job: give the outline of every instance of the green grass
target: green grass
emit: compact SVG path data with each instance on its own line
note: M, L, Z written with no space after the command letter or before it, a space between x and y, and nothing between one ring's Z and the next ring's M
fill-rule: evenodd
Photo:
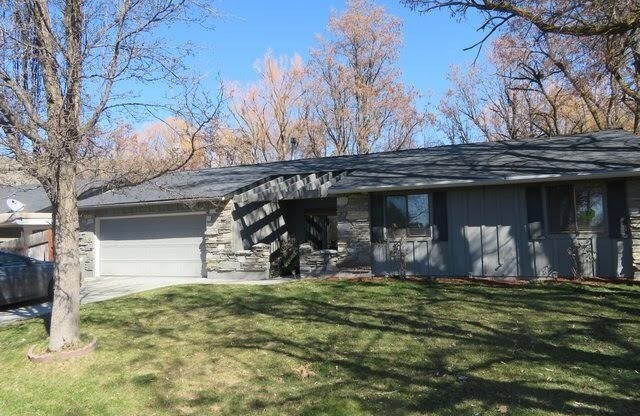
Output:
M500 415L499 406L507 405L509 415L639 415L640 411L640 287L619 286L588 287L566 284L517 287L399 282L304 282L275 286L198 286L176 287L95 304L82 308L83 330L99 337L99 349L92 355L69 362L33 365L24 358L28 347L47 336L41 319L0 329L0 415L9 415L365 415Z

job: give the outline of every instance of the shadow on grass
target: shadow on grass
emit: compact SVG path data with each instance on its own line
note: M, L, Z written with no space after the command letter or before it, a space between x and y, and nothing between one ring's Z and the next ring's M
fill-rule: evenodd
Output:
M501 288L466 285L331 282L245 289L175 288L153 296L135 299L136 314L117 313L119 305L132 300L114 301L102 314L92 313L84 322L121 330L142 350L149 350L138 358L151 360L158 341L192 345L195 351L224 350L229 360L238 360L239 353L266 354L312 365L317 374L307 382L296 378L286 379L281 393L235 397L237 407L253 412L293 409L292 414L317 415L399 414L413 413L458 414L492 414L503 403L523 414L553 413L591 415L640 415L640 345L640 291L617 288L562 285ZM152 373L136 376L134 382L155 387L159 406L196 408L211 407L224 400L218 392L202 390L180 403L165 400L174 387L172 380L183 364L177 359L160 367L161 374ZM260 373L259 358L239 363L253 376L247 391L269 390L274 381ZM154 317L167 312L185 319L154 323Z

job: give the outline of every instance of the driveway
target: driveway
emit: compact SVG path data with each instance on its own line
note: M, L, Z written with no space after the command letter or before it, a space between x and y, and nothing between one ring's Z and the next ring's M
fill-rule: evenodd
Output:
M103 277L105 278L86 279L81 289L81 303L86 304L115 298L146 291L168 286L190 284L228 284L259 285L270 285L288 282L293 279L244 280L228 280L199 278L143 277ZM51 310L51 302L43 302L27 305L23 304L13 307L6 307L0 308L0 326L23 320L50 314Z

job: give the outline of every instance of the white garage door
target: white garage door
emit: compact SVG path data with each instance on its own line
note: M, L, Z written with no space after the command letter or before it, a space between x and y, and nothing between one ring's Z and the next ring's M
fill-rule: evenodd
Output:
M205 228L205 215L175 215L101 219L100 224L99 274L103 276L134 276L201 277L203 264L203 240Z

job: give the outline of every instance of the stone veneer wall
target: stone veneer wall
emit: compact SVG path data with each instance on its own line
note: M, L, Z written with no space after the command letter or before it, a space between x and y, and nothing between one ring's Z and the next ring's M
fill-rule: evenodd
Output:
M88 213L80 213L79 238L79 253L82 279L94 276L95 238L95 215Z
M208 212L205 236L207 271L207 276L211 278L264 279L269 278L270 264L270 246L266 244L254 244L250 250L234 250L233 243L234 221L233 217L234 203L230 201L226 201L214 205Z
M632 240L632 251L634 274L635 279L640 279L640 179L633 179L628 181L627 182L627 205L629 212L629 223Z
M314 277L323 277L334 276L339 274L338 264L339 260L339 255L337 250L326 249L314 251L311 245L307 243L299 245L300 276L303 278Z
M236 250L233 246L234 220L233 216L234 206L233 201L211 202L205 206L191 207L177 206L128 208L101 210L98 216L108 216L187 211L191 210L207 210L205 234L206 262L207 276L213 278L268 278L270 269L270 246L266 244L254 244L250 250ZM368 194L350 194L337 198L338 249L313 252L301 260L308 275L348 275L371 274L371 253ZM80 253L84 278L94 275L95 212L83 212L81 216L80 237Z
M369 195L365 193L360 194L351 194L337 197L337 233L338 241L337 246L337 266L339 275L348 275L371 274L371 249L369 211Z

